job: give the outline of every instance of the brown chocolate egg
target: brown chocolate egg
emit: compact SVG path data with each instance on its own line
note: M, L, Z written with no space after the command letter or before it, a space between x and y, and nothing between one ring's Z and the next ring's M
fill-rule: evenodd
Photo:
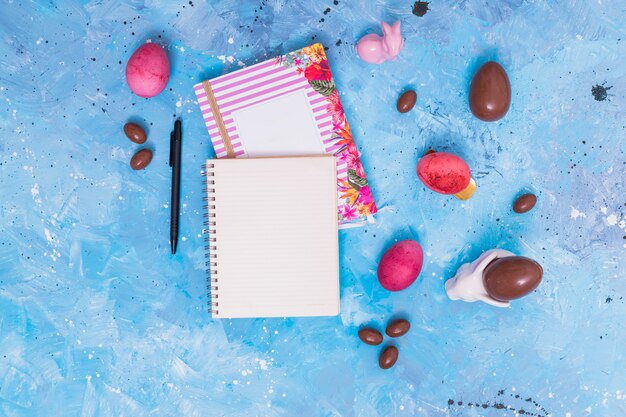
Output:
M397 108L398 112L403 113L407 113L415 106L417 98L417 93L413 90L408 90L402 94L399 98L397 102Z
M399 319L395 320L388 325L385 332L389 337L399 337L405 335L410 329L410 322L405 319Z
M502 66L495 62L489 61L480 67L474 76L471 82L469 96L469 105L472 113L479 119L485 121L495 121L501 119L507 112L509 108L511 100L511 92L510 83L507 74Z
M150 163L152 159L153 155L152 150L144 148L136 152L134 156L131 158L130 165L133 170L141 170L147 167Z
M521 214L525 213L531 210L535 205L537 201L537 196L531 193L527 193L518 197L514 203L513 208L514 212Z
M483 273L483 282L487 293L496 300L505 302L522 297L530 293L537 288L542 279L543 270L540 264L533 260L522 256L511 256L509 257L499 258L491 262L485 269Z
M365 343L369 345L377 345L381 344L383 340L383 336L378 330L371 328L361 328L358 333L358 337Z
M138 144L142 144L146 142L147 136L145 130L140 126L138 124L129 122L124 125L123 129L127 137L133 142Z
M397 347L393 346L387 346L381 353L379 357L379 364L380 368L384 369L388 369L394 366L397 361L399 353Z

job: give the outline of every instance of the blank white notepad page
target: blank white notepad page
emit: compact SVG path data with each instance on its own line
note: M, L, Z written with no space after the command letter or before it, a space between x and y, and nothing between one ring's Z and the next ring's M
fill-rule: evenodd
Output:
M319 155L326 154L322 144L322 140L305 90L300 90L293 93L283 95L268 101L232 112L232 117L237 126L237 131L246 151L248 157ZM297 131L297 137L293 133Z
M338 241L335 158L330 156L292 158L224 159L207 161L213 173L215 208L208 211L215 214L214 252L217 272L212 278L217 279L216 290L212 291L213 317L222 318L252 317L326 316L339 314Z

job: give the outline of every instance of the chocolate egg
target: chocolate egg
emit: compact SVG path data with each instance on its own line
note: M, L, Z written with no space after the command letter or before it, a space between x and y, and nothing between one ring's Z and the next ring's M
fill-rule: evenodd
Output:
M479 119L485 121L495 121L501 119L507 112L509 108L511 99L511 92L510 83L507 74L502 66L495 62L491 61L481 66L474 76L471 82L469 96L469 105L472 113Z
M515 212L520 214L525 213L531 210L535 205L537 201L537 197L532 193L528 193L518 197L514 203L513 208Z
M412 90L408 90L402 94L399 98L397 102L397 108L398 112L402 113L406 113L410 111L416 104L417 96L416 92Z
M417 172L418 176L423 183L430 189L436 192L444 194L455 194L464 190L469 184L471 180L471 173L469 167L465 161L459 157L453 154L444 152L433 152L425 155L418 161Z
M522 297L530 293L537 288L542 279L543 270L540 264L533 260L522 256L510 256L497 259L491 262L485 269L483 273L483 282L487 293L496 300L505 302Z
M138 144L142 144L146 142L147 136L143 128L136 124L131 122L124 124L123 129L127 137L133 142Z
M383 340L383 336L378 330L371 328L361 328L358 333L360 340L369 345L377 345L381 344Z
M379 360L379 364L380 368L384 369L388 369L394 366L397 361L399 353L397 347L393 346L389 346L383 350L380 355Z
M141 170L147 167L150 163L152 159L153 155L152 151L149 149L142 149L137 152L134 155L131 159L130 164L132 169L137 170Z
M408 332L410 328L410 324L408 320L404 319L395 320L388 325L385 332L389 337L398 337L402 336Z

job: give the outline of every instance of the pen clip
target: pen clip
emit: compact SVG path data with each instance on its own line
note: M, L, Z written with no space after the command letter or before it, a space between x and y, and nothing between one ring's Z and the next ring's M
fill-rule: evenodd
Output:
M170 145L169 162L169 166L172 167L173 165L173 159L174 141L174 134L173 130L170 134Z

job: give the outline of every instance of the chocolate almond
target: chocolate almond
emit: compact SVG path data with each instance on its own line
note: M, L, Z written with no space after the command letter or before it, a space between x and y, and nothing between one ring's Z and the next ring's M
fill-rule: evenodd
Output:
M398 112L402 113L406 113L410 111L415 105L417 100L417 93L413 90L408 90L402 94L399 98L397 102L397 108Z
M384 369L388 369L394 366L397 361L399 353L397 348L394 346L389 346L383 350L379 358L379 364L380 368Z
M533 209L537 201L537 196L531 193L527 193L518 197L514 203L513 208L514 212L521 214L525 213Z
M408 332L410 328L410 324L407 320L403 319L395 320L388 325L385 332L390 337L399 337L404 335Z
M383 336L378 330L371 328L364 328L358 331L358 335L361 340L365 343L369 345L377 345L381 344L383 340Z
M124 131L127 137L133 142L138 144L142 144L146 142L147 136L145 130L137 124L129 122L124 125Z
M132 169L137 170L141 170L147 167L150 163L152 159L153 155L152 150L144 148L140 150L131 158L130 165Z

